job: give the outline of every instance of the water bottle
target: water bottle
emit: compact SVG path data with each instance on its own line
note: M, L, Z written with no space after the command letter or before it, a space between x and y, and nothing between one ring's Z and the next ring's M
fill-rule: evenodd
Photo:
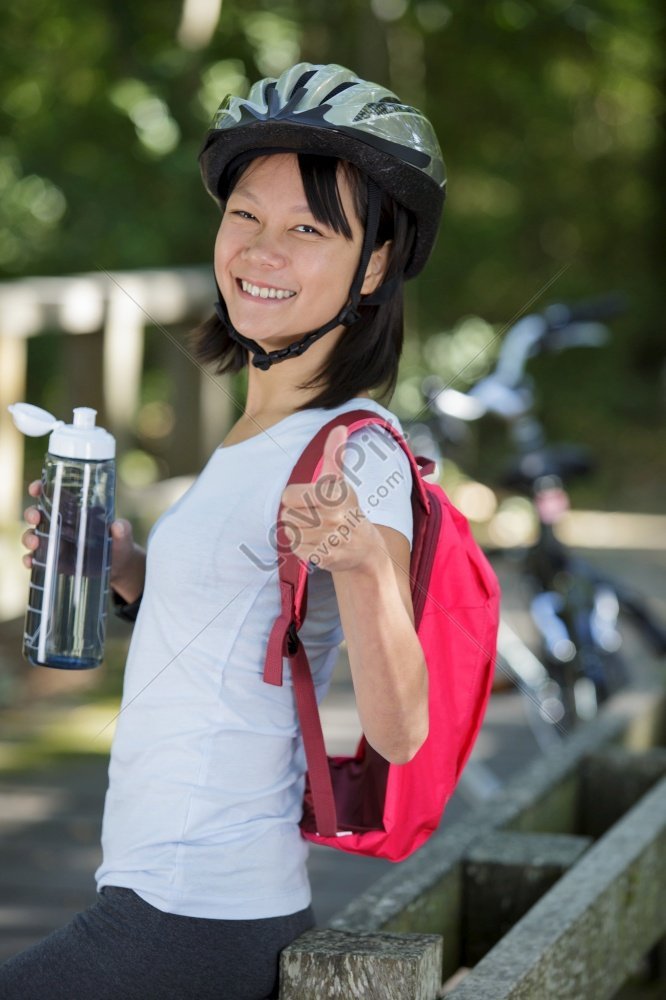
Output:
M87 669L97 667L103 660L111 548L110 527L114 517L115 471L115 440L107 431L95 425L96 410L86 407L74 408L73 424L65 424L43 409L23 402L9 406L15 425L28 436L40 436L51 432L42 472L42 491L39 499L40 521L35 531L40 543L34 553L22 653L31 664L63 669Z

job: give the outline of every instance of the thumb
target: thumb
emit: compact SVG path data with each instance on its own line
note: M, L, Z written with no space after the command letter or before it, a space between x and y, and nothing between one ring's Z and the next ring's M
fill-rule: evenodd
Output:
M344 478L344 462L345 446L348 436L348 427L341 425L332 429L329 433L324 447L323 458L320 474L319 476L332 475L338 478Z

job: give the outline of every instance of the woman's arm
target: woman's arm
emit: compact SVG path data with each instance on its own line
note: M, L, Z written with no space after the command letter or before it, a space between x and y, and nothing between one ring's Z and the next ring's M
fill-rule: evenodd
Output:
M375 557L352 569L332 572L344 635L346 639L359 716L366 738L377 752L392 763L406 763L415 755L428 734L428 674L423 651L414 627L414 618L409 579L410 553L408 540L401 532L388 527L373 525L378 534Z
M410 554L408 538L399 530L374 524L361 510L356 493L344 475L344 454L348 432L344 425L332 428L325 443L319 477L314 483L290 483L282 492L283 520L292 551L304 560L332 572L343 630L347 643L359 715L367 740L381 756L393 763L406 763L415 755L428 734L428 677L424 654L415 630L409 578Z

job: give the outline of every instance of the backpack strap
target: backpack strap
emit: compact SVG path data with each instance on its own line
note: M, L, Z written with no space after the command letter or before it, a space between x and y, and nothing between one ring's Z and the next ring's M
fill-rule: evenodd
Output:
M284 507L281 502L278 512L276 538L281 600L281 612L270 634L263 679L279 686L282 682L282 656L288 656L287 643L290 637L292 647L306 614L308 566L291 550L289 538L282 519ZM413 475L412 508L429 514L430 501L421 477L427 475L435 468L432 460L413 455L401 434L386 420L369 410L354 410L339 415L322 427L303 451L293 469L287 484L316 481L323 459L323 451L326 440L333 427L347 424L350 433L369 424L377 424L385 428L402 447L409 460ZM418 552L423 518L416 518L412 550Z
M308 567L291 549L282 519L283 507L281 502L278 513L277 542L281 605L281 611L270 632L264 669L264 682L282 686L283 657L289 656L296 704L304 743L317 829L322 836L334 836L338 833L334 796L311 670L305 649L297 634L305 618L307 607L307 589ZM409 459L413 477L412 492L413 509L420 507L426 515L430 510L430 501L421 478L433 471L434 463L429 459L413 455L402 435L387 421L372 411L359 409L341 414L323 426L302 452L287 483L315 482L322 464L324 446L329 433L335 426L346 425L350 433L372 423L386 429L400 445ZM414 518L422 537L425 518ZM413 541L412 552L419 548L421 537Z
M302 452L287 483L313 482L318 478L323 460L324 446L330 432L335 426L346 425L350 434L366 426L375 424L387 430L403 450L409 460L413 476L412 499L413 507L419 507L427 514L430 510L430 500L421 477L428 474L434 469L434 464L430 459L414 456L403 436L386 420L372 411L359 409L341 414L324 425ZM278 553L285 556L284 563L280 562L280 579L287 579L293 584L296 608L295 625L299 630L306 614L308 566L291 551L282 521L283 507L281 503L278 515ZM284 550L280 550L281 540L284 540ZM416 538L412 546L416 549ZM419 463L424 463L423 470Z

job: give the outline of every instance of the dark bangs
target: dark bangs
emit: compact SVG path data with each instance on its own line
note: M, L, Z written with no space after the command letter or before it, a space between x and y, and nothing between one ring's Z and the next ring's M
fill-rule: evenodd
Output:
M352 230L343 207L337 182L337 173L338 163L342 164L354 198L354 206L359 220L364 220L367 209L367 200L363 176L357 168L346 161L339 161L328 157L299 154L298 158L301 177L309 208L316 220L329 227L349 240L352 240Z
M352 163L314 154L298 154L299 169L308 205L315 219L351 241L353 233L343 207L337 182L338 164L344 171L354 197L354 207L359 220L365 220L367 205L364 175ZM226 202L238 182L253 160L281 151L258 149L241 154L230 163L220 181L219 188L220 197Z
M297 386L302 390L321 390L314 397L296 409L333 408L367 390L378 389L380 398L390 399L395 387L403 341L403 307L402 284L387 303L375 306L360 305L361 318L344 332L326 361L310 380ZM339 167L344 171L352 193L355 212L364 229L367 212L367 191L365 175L349 161L311 154L298 154L299 168L308 205L315 219L348 239L352 238L351 226L342 206L337 181ZM233 340L217 316L213 315L189 334L196 358L205 363L215 363L215 374L240 372L248 363L248 350ZM385 280L403 273L410 256L414 233L411 213L399 206L387 195L383 195L378 233L375 249L392 240ZM268 150L258 150L253 155L236 160L224 176L224 195L226 200L253 158L269 154Z

